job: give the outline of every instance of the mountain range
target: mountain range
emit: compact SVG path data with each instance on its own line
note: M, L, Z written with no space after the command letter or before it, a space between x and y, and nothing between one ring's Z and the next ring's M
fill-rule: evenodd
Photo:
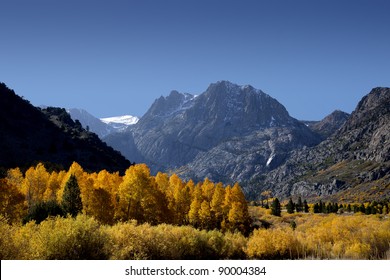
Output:
M130 127L124 132L111 134L104 138L106 142L136 162L146 162L154 171L174 172L186 179L202 180L206 177L212 180L231 184L237 181L241 183L248 198L258 199L262 191L271 190L274 195L283 198L300 195L310 198L326 197L330 199L356 199L355 191L375 199L389 197L389 162L388 133L390 123L387 111L390 106L388 88L375 88L372 92L365 96L351 115L337 110L320 121L300 121L290 116L284 106L265 93L248 85L240 86L227 81L212 83L201 95L195 95L173 91L167 96L158 98L137 124ZM380 192L368 191L375 186Z
M55 108L37 109L21 98L16 98L13 103L6 100L7 110L1 112L0 130L5 131L0 138L0 143L4 148L0 154L0 166L14 166L21 162L26 163L41 160L68 165L71 159L83 160L91 171L101 168L123 170L129 162L98 139L97 134L109 145L134 162L148 164L154 174L160 171L177 174L184 179L203 180L207 178L229 184L239 181L249 199L259 199L263 191L271 191L274 197L285 198L293 196L301 196L314 201L320 198L338 201L356 201L364 199L378 200L390 198L390 89L378 87L362 98L354 111L350 114L337 110L320 121L301 121L291 117L285 107L266 93L249 85L242 86L226 81L220 81L210 85L204 92L198 95L173 91L167 96L156 99L149 109L139 120L130 116L99 119L80 109L69 109L73 121L64 109ZM2 83L1 90L9 95L17 96ZM97 144L100 148L94 150L85 142ZM65 143L71 143L73 154L68 152ZM43 142L38 141L46 134L50 135ZM105 154L112 161L99 159ZM31 141L23 141L27 136ZM50 155L54 150L58 155ZM88 151L93 154L84 155Z

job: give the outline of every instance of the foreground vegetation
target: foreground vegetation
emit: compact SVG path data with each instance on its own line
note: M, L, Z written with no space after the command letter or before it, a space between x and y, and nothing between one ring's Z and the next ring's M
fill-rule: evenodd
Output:
M388 214L388 202L360 205L313 204L309 205L300 199L295 204L291 200L282 207L277 199L273 199L271 207L248 206L239 185L225 186L205 180L196 184L192 181L184 182L174 174L169 176L163 172L152 177L146 165L136 165L129 168L124 176L104 171L97 173L87 173L75 162L68 171L50 172L41 164L27 170L24 174L18 168L9 170L6 178L0 180L0 259L7 259L390 259L390 220ZM364 206L371 211L357 211Z
M273 216L266 213L261 213L263 220L270 224L269 228L256 229L247 237L238 232L233 233L229 231L224 233L218 230L209 231L196 229L190 226L186 226L138 224L134 221L109 225L103 225L91 217L84 215L79 215L75 218L70 217L64 218L60 217L50 218L38 224L31 222L24 225L10 225L4 218L0 218L0 259L7 259L385 259L389 259L390 225L389 219L378 216L365 216L361 215L343 216L332 214L323 216L310 214L287 214L280 217ZM293 220L296 224L295 229L291 225ZM263 208L254 210L264 212Z

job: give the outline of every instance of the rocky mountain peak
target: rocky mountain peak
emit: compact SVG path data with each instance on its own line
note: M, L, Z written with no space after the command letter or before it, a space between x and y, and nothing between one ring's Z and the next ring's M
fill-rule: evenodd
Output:
M192 109L195 112L189 112L189 114L202 111L203 118L216 122L225 124L231 126L240 126L240 129L253 129L253 127L270 127L285 124L292 119L283 105L260 90L256 89L249 85L240 86L227 81L221 81L216 83L211 84L205 92L199 96L195 105Z
M260 90L256 89L251 86L240 86L227 81L221 81L211 84L203 93L198 96L180 93L176 91L171 92L169 96L157 99L148 111L137 124L131 127L131 132L126 136L107 139L109 143L121 150L125 154L149 164L154 172L182 169L178 172L183 177L190 177L196 179L200 179L208 177L213 180L228 182L241 181L251 178L254 174L268 171L282 163L290 150L299 147L315 145L319 142L319 137L303 124L290 116L284 106L274 99Z
M169 115L181 109L184 105L190 106L190 102L195 96L187 93L181 93L175 90L174 90L166 97L161 96L160 98L156 99L150 108L143 117L164 116Z
M342 127L349 117L351 115L340 110L335 110L330 114L323 119L323 120L309 124L309 127L314 131L318 133L324 139L328 138L329 137Z
M378 87L373 89L372 89L370 93L362 98L346 123L342 129L340 133L345 133L346 131L355 129L360 127L367 123L378 120L380 116L390 113L390 88L384 87Z

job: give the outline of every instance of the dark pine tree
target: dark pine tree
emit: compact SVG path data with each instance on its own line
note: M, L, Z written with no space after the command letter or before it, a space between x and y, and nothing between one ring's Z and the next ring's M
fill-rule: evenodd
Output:
M321 205L321 212L324 213L328 213L327 210L327 208L325 202L320 201Z
M309 208L308 204L306 200L305 199L303 203L304 205L304 211L305 213L309 213Z
M275 198L273 202L272 201L271 210L272 215L279 216L281 216L281 206L279 201L278 198Z
M290 198L288 203L286 207L287 211L287 213L291 214L294 213L294 204L291 198Z
M64 191L62 198L62 206L65 213L65 214L69 214L73 217L74 217L78 216L76 215L81 212L83 207L81 197L80 189L75 175L71 175L65 186Z
M359 212L365 213L366 211L365 205L362 203L359 208Z
M303 210L303 203L301 198L299 195L298 201L296 205L296 211L298 212L302 212Z
M320 213L321 211L320 212L320 207L319 203L315 203L314 207L313 211L314 209L314 213Z

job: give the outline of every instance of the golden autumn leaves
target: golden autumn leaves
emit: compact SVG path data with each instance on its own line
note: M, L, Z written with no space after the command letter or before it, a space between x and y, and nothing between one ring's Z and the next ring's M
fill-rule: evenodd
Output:
M68 171L50 172L41 164L30 168L23 174L18 168L9 170L6 178L0 180L0 258L5 259L223 259L242 258L257 259L387 259L390 246L390 221L387 214L368 215L354 214L330 214L298 213L290 214L283 212L281 216L271 215L271 210L254 206L249 207L239 185L227 186L206 179L196 184L191 180L184 181L174 174L159 173L155 176L151 175L148 167L142 164L131 166L123 176L103 170L98 173L88 173L75 162ZM62 204L66 188L72 176L76 177L82 203L82 214L72 217L51 217L38 224L31 222L22 225L21 221L29 213L29 209L40 203L52 203ZM251 217L257 222L258 230L250 227Z
M191 180L187 182L183 181L175 174L170 175L162 173L152 176L148 167L144 164L133 165L127 169L124 176L103 170L98 173L86 173L79 164L73 163L67 172L48 172L42 163L28 169L24 175L18 168L9 170L6 178L2 180L1 186L7 190L1 194L8 194L7 198L2 199L2 214L11 220L16 221L26 215L26 211L38 202L51 201L62 202L65 187L71 176L75 176L79 185L82 203L82 213L88 215L105 224L114 224L119 221L136 220L140 223L147 223L154 225L165 223L177 225L191 225L197 228L210 230L214 229L231 230L237 229L243 232L248 232L250 224L247 203L239 185L229 186L224 186L220 183L216 184L207 179L196 184ZM10 204L13 208L11 212Z

